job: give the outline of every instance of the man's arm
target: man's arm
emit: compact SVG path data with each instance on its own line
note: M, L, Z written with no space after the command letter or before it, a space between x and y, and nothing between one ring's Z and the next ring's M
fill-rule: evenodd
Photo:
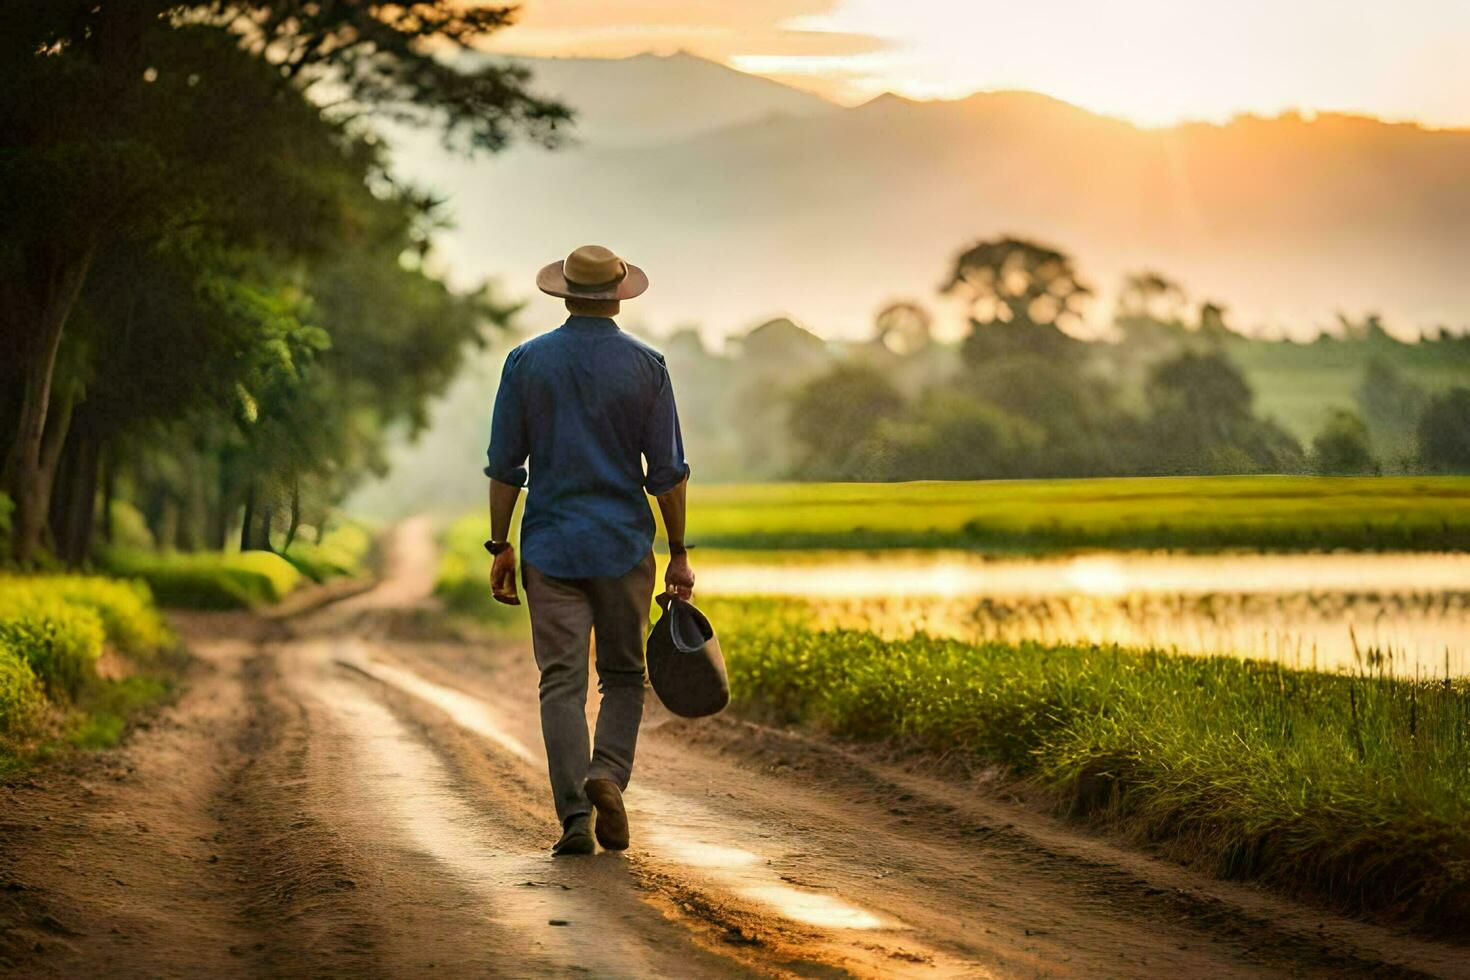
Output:
M527 473L525 466L529 448L521 403L513 372L520 356L521 347L508 354L495 400L485 474L490 479L489 498L492 542L506 542L507 547L494 557L491 574L492 594L497 601L512 605L519 605L515 579L516 562L514 549L508 546L511 521L520 489L526 483Z
M651 402L642 453L647 461L646 491L657 500L663 518L670 549L670 560L665 577L667 590L686 600L692 596L694 577L685 548L686 492L690 469L684 457L684 450L672 383L661 360L658 367L657 384Z
M674 487L656 497L665 526L670 552L670 557L665 576L666 588L682 599L689 600L692 596L695 577L689 562L685 542L687 476Z
M495 600L508 605L519 605L516 578L516 556L514 547L508 544L511 522L521 487L490 479L489 502L492 542L507 542L506 548L494 557L491 574L492 595Z

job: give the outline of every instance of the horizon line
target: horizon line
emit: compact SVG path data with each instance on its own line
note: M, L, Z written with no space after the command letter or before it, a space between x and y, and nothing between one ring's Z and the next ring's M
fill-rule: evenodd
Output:
M536 61L570 61L619 62L643 58L670 59L681 57L713 65L731 72L818 99L836 109L858 110L885 99L895 100L914 105L935 105L958 104L978 97L1012 94L1037 96L1101 118L1113 119L1141 130L1155 131L1192 126L1224 127L1238 121L1276 121L1293 117L1307 123L1313 123L1324 117L1368 121L1390 126L1410 126L1429 132L1470 133L1470 121L1443 125L1418 118L1385 116L1365 109L1335 108L1317 108L1301 105L1284 107L1275 112L1244 109L1232 112L1227 118L1189 117L1158 123L1144 122L1122 113L1094 109L1039 89L1015 88L977 88L956 96L915 97L889 89L858 101L842 102L819 90L792 83L790 75L778 72L767 74L751 70L683 48L666 51L651 49L615 56L591 54L534 54L476 49L475 53L487 56Z

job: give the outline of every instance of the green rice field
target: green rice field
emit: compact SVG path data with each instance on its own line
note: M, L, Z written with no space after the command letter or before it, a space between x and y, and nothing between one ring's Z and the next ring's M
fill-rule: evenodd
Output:
M1005 553L1040 553L1094 549L1119 549L1308 551L1321 550L1470 550L1470 477L1352 477L1251 476L866 484L801 483L690 486L689 539L706 547L736 549L817 549L958 548Z

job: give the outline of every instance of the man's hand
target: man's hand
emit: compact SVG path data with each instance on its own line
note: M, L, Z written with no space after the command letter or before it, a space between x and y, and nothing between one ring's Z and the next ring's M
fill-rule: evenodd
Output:
M517 590L516 573L516 558L514 546L506 548L494 557L491 573L492 596L498 602L509 605L519 605L520 601Z
M671 556L665 574L665 582L667 591L686 601L691 600L695 578L686 552Z

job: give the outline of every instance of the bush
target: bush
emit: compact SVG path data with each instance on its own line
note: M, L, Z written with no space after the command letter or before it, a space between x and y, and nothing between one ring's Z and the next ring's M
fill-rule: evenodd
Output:
M202 552L196 553L154 553L114 547L104 554L103 563L113 574L144 580L162 605L207 609L249 608L278 602L298 586L303 577L299 570L283 558L270 552L252 551L237 553Z
M18 579L0 580L0 599L19 590L26 590L53 595L71 604L91 609L99 616L103 624L107 641L120 652L136 659L146 659L174 643L174 638L154 603L153 597L146 583L139 581L125 581L92 576L41 576Z
M40 589L25 587L23 580L21 586L8 588L0 593L0 646L11 651L27 662L52 699L70 699L75 697L84 683L94 675L95 663L102 653L106 636L102 618L93 609L67 602L63 598Z
M1371 473L1376 469L1367 428L1357 415L1349 411L1339 409L1333 411L1322 429L1313 439L1311 457L1315 469L1321 474L1340 475Z
M304 575L316 582L320 582L339 577L361 575L373 540L370 532L362 525L352 523L336 528L324 535L320 543L296 540L282 556Z
M155 541L152 533L142 512L131 503L123 500L114 500L109 511L111 530L110 544L118 547L150 550L155 547Z
M0 643L0 742L22 736L34 728L45 709L45 701L42 687L30 665L22 656L4 643Z

